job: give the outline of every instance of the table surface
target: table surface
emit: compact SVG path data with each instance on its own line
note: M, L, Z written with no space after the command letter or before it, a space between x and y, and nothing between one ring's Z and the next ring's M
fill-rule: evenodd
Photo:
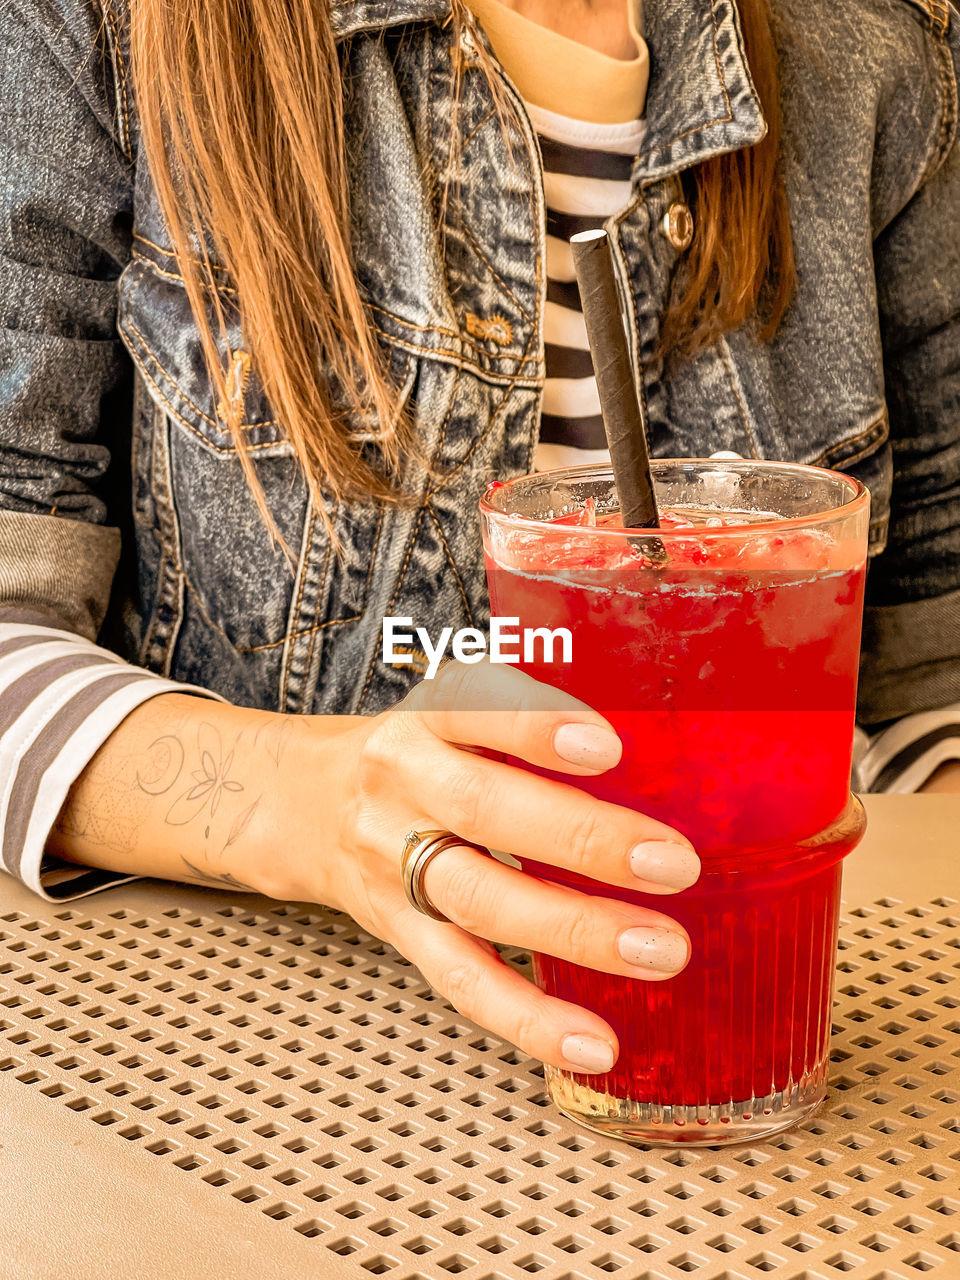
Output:
M414 967L343 917L320 908L152 882L127 885L72 903L48 904L0 876L0 1277L4 1280L244 1280L361 1280L382 1274L393 1280L603 1280L760 1280L912 1280L960 1277L960 796L870 797L868 838L846 862L830 1096L810 1121L767 1142L715 1149L639 1149L580 1130L548 1104L539 1065L467 1021L427 988Z

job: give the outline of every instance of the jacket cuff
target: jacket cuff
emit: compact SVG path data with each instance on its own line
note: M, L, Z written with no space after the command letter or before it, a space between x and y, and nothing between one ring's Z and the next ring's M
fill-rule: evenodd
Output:
M865 725L879 725L901 717L942 707L960 701L960 590L915 602L888 606L870 606L865 609L858 710L858 720Z
M19 610L0 610L0 866L51 902L79 896L132 877L83 867L70 869L63 863L44 858L45 845L71 788L95 753L131 711L149 699L165 692L184 692L224 701L210 691L168 679L124 662L114 654L73 633L24 619Z
M5 604L45 613L49 625L63 627L91 640L95 639L103 621L120 552L121 536L118 529L59 517L2 510L0 514L0 598Z
M141 677L108 694L82 726L71 735L69 752L63 752L47 771L36 796L23 843L19 850L19 866L8 868L23 882L47 901L63 901L84 896L110 886L139 878L126 873L113 872L70 864L45 855L45 846L70 789L100 747L130 713L151 698L167 692L191 693L220 700L216 694L133 669Z

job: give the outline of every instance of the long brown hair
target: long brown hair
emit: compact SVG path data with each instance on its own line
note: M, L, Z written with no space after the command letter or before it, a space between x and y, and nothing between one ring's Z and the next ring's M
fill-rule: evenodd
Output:
M695 192L695 233L663 326L663 348L689 354L712 343L720 336L755 316L761 341L771 340L791 300L795 285L795 268L789 209L779 161L781 125L778 55L769 0L737 0L749 67L769 130L763 140L754 146L719 155L692 169L691 179Z
M227 388L229 361L218 348L227 331L224 295L217 292L213 256L232 282L245 342L266 395L294 448L323 518L323 496L393 499L403 451L415 447L360 296L351 253L340 65L325 0L132 0L131 13L132 71L144 146L221 412L234 435L248 480L268 520L259 483L242 438L243 405ZM770 130L756 147L713 158L695 170L695 234L676 296L665 319L664 338L674 350L695 351L763 308L762 336L770 337L789 302L793 279L789 216L778 165L779 121L777 57L767 0L738 0L749 61ZM376 422L377 466L364 457L349 423ZM468 19L462 0L454 0L452 48L459 57L458 27Z

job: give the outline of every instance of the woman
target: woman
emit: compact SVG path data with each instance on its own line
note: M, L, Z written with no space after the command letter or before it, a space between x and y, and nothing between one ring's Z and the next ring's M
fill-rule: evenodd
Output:
M615 244L654 453L669 456L727 452L840 466L873 491L872 553L861 721L881 731L861 763L867 785L949 785L960 684L960 172L956 102L960 17L940 0L779 1L774 21L761 0L645 4L642 19L621 0L567 3L340 0L277 7L268 0L135 0L128 12L108 0L15 0L4 25L2 497L2 829L4 865L47 896L73 896L136 874L166 876L339 906L402 950L457 1007L543 1060L584 1072L609 1069L618 1045L602 1019L539 993L498 962L490 938L654 981L683 967L690 943L669 916L539 883L484 856L488 846L665 895L696 879L698 858L679 831L503 763L502 752L577 777L612 768L621 745L601 715L509 668L446 666L434 682L417 684L414 664L381 661L381 619L408 615L430 631L484 620L485 596L475 508L485 482L596 451L597 409L564 237L575 227L606 222ZM405 834L440 829L463 838L431 862L418 889L448 921L433 920L405 895L398 869Z

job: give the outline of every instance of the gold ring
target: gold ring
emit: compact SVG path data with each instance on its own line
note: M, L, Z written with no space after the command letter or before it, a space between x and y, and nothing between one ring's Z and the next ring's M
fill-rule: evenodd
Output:
M405 837L400 863L401 879L406 898L417 911L439 922L449 922L449 918L432 903L423 885L423 879L427 866L440 852L453 847L472 849L488 857L489 850L465 840L447 829L422 831L411 830Z

